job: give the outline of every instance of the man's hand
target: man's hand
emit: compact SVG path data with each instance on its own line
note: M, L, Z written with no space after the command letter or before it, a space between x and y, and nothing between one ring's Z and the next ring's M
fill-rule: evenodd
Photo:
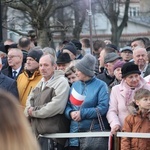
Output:
M31 116L32 116L32 112L34 107L29 107L28 111L28 115Z

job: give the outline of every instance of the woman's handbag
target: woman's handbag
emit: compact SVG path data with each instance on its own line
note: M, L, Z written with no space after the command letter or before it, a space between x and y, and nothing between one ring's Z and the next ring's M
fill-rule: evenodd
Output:
M108 150L108 137L83 137L85 138L81 138L79 139L80 143L80 150ZM101 116L98 110L99 109L96 109L98 120L101 131L104 131L105 129L105 127ZM93 120L90 127L90 132L92 132L94 121L95 120Z

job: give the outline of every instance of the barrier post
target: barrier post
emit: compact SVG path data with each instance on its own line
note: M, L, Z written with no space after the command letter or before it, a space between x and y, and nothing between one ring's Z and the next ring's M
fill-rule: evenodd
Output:
M118 138L115 134L114 140L115 144L115 150L120 150L120 140L121 140L119 136Z

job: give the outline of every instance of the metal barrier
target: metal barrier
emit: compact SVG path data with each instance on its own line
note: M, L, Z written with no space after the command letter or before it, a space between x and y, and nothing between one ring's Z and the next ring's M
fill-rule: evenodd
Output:
M40 137L51 138L70 138L85 137L109 137L110 136L110 132L80 132L78 133L60 133L50 134L40 135Z
M108 137L110 136L110 132L80 132L78 133L59 133L49 134L39 135L40 137L49 138L71 138L86 137ZM114 144L115 142L114 149L116 150L120 150L120 138L122 137L137 138L150 138L150 133L135 133L131 132L133 133L129 132L117 132L117 133L114 137Z
M48 134L40 135L40 137L51 138L69 138L84 137L108 137L110 136L110 132L80 132L78 133L60 133ZM116 137L123 137L138 138L150 138L150 133L135 133L131 132L133 133L129 132L117 132Z

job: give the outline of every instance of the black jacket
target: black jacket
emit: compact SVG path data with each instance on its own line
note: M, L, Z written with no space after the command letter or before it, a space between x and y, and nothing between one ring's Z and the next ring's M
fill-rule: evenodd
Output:
M1 72L5 75L13 79L12 73L12 69L9 65L8 67L2 70ZM23 72L24 68L24 66L22 66L16 78L16 80L18 76Z
M6 91L11 93L18 98L19 98L19 96L17 86L17 82L14 80L8 77L2 73L0 71L0 89L6 90Z
M105 68L104 72L98 75L97 74L97 78L105 82L108 86L114 81L115 77L112 77L108 74L106 69Z

